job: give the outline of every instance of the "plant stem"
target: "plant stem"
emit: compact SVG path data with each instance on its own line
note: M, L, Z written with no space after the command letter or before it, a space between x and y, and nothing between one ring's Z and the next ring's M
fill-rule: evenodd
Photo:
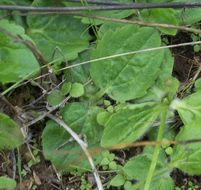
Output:
M151 164L149 169L145 184L144 189L145 190L149 190L149 187L151 183L152 178L154 174L155 169L158 159L158 158L160 151L160 144L157 144L154 149L154 151ZM160 122L161 121L157 137L157 141L161 141L162 140L164 131L166 118L168 110L168 108L169 107L165 106L162 111L161 118Z
M95 94L95 98L98 99L102 98L102 97L105 93L106 89L102 89L100 90Z

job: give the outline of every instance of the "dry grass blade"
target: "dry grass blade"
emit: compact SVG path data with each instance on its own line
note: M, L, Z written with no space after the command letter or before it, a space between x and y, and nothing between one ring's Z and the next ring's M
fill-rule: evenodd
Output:
M129 144L118 144L111 147L106 148L100 147L96 147L88 149L89 154L93 157L100 154L104 151L110 150L108 151L115 151L130 148L134 148L147 146L166 145L185 145L195 143L201 143L201 139L190 139L192 140L180 141L170 141L166 140L158 141L140 141ZM59 155L57 154L61 155L74 154L78 155L77 159L76 159L71 162L69 162L67 166L74 167L84 159L86 159L85 155L81 154L80 150L73 150L75 151L69 150L65 150L59 149L61 150L54 150L56 151L52 154Z
M193 28L191 28L184 26L180 26L169 24L158 23L146 22L142 21L134 20L118 19L105 17L93 15L85 14L83 14L79 12L32 12L30 13L15 13L13 14L22 15L30 15L28 16L35 15L70 15L79 16L94 19L100 20L108 22L114 22L128 24L136 24L142 26L158 27L171 29L175 29L183 31L190 32L194 33L201 34L201 30Z

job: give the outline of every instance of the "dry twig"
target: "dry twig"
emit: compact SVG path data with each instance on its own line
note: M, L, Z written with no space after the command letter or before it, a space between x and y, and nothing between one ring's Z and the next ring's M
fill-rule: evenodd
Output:
M9 5L0 5L0 10L18 11L27 12L71 12L76 11L76 12L92 10L95 11L103 11L119 10L138 9L144 9L163 8L172 8L176 9L180 8L196 8L201 7L201 3L179 3L172 2L168 3L129 3L125 4L107 5L88 6L64 7L37 7L29 6Z
M55 116L51 114L46 115L51 119L53 120L65 129L73 138L80 146L87 157L88 160L91 166L93 173L94 176L96 181L98 190L103 190L102 182L101 181L97 170L95 166L92 158L88 150L87 149L86 143L80 139L78 135L62 120L58 117Z

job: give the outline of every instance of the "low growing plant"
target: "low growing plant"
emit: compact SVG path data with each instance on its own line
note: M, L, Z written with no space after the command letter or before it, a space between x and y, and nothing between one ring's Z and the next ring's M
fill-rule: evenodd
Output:
M115 23L109 24L97 19L90 23L96 26L98 36L89 35L88 28L89 20L74 16L48 15L41 17L37 15L27 15L25 20L23 17L0 20L1 39L0 46L0 82L2 86L2 95L6 95L23 81L34 78L46 67L49 71L50 79L45 79L42 83L46 93L45 100L49 109L58 106L68 96L70 100L64 106L60 106L57 113L68 126L77 133L82 140L86 143L89 151L93 156L94 162L98 168L113 173L106 184L106 188L114 187L118 188L122 187L127 190L143 189L148 190L175 190L175 183L171 176L173 170L178 169L190 175L201 175L200 159L201 155L201 142L197 140L201 138L201 95L200 80L197 80L191 94L181 99L176 96L180 86L178 80L172 76L174 60L172 53L162 40L164 35L174 36L178 33L177 29L157 28ZM73 173L91 172L91 168L85 156L77 142L57 123L50 119L46 122L42 135L42 150L44 155L59 171ZM111 11L108 17L137 19L143 21L179 25L185 23L191 25L201 20L200 9L182 11L171 9L152 9L154 10L128 11ZM0 148L17 148L25 142L18 124L4 113L0 113ZM145 137L152 142L144 145L142 152L121 163L114 159L116 154L108 151L128 148ZM59 2L34 0L32 6L66 6L69 4L64 1ZM41 66L33 52L23 42L32 42L36 50L42 54L46 64ZM178 131L174 130L173 121L177 112L183 124ZM82 177L80 189L91 189L92 185ZM56 47L60 47L62 54L56 53L52 61L52 55ZM170 2L188 2L184 0L176 0ZM59 77L62 78L62 84L58 85ZM107 12L101 12L100 15L105 16ZM96 154L97 149L103 153ZM9 83L15 84L8 88ZM195 186L188 187L195 190ZM196 39L194 33L192 38Z

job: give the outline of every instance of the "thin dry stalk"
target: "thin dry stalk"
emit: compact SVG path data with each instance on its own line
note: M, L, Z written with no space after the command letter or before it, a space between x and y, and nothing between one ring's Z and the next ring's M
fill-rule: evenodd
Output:
M80 146L87 157L88 160L91 166L93 172L94 178L95 178L98 190L103 190L103 186L101 181L97 170L93 161L92 157L87 149L87 146L85 142L79 138L79 136L62 120L58 117L55 116L51 114L46 115L51 119L53 120L65 129L73 138Z
M128 24L136 24L142 26L157 27L171 29L175 29L188 32L199 34L201 34L201 30L187 27L185 26L180 26L169 24L157 23L147 22L136 20L131 20L121 19L111 18L99 16L89 14L85 14L78 12L33 12L29 13L15 13L13 14L22 15L30 15L28 16L35 15L71 15L83 17L100 20L108 22L112 22Z
M24 125L27 127L29 127L40 121L56 110L62 106L66 104L66 103L70 98L70 96L69 96L65 98L61 103L56 106L52 107L49 111L45 112L41 115L35 119Z

